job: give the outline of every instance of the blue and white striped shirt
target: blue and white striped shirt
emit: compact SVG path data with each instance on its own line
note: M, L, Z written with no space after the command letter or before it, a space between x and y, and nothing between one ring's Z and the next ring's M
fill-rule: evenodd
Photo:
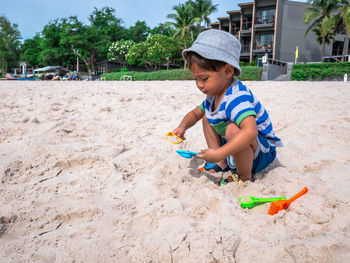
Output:
M283 146L282 141L277 137L275 135L271 121L267 112L264 107L247 87L237 80L234 81L234 82L225 94L216 110L212 111L212 103L214 102L215 96L207 96L200 106L201 109L205 114L211 126L214 127L219 135L224 136L225 134L226 128L229 123L235 123L238 127L243 119L249 116L253 116L255 117L259 134L263 135L270 143L271 146Z

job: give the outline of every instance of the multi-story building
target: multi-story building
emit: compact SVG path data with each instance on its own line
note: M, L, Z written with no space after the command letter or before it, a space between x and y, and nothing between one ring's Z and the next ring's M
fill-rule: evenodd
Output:
M269 58L280 61L290 62L294 62L296 49L298 46L298 61L303 62L310 62L321 61L321 45L317 42L315 33L311 30L305 38L304 36L308 26L303 21L306 3L284 0L254 0L254 2L244 3L238 4L240 10L227 11L228 17L219 17L217 22L210 24L212 28L223 30L231 33L237 37L240 41L242 46L241 55L241 61L254 61L261 57L267 53ZM325 52L325 56L332 56L341 55L344 39L344 32L340 28L338 34L331 44L326 46Z

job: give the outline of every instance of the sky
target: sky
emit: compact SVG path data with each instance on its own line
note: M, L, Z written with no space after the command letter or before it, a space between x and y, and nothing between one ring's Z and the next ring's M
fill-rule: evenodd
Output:
M106 6L116 9L115 16L123 21L123 26L128 27L133 26L136 21L145 21L148 26L152 28L159 24L168 21L167 15L175 11L171 8L179 3L183 3L186 1L162 0L58 0L18 0L12 1L4 0L0 0L0 15L4 15L12 24L17 24L23 40L33 37L36 33L40 33L44 26L48 24L50 20L65 18L72 16L77 16L79 20L88 25L88 17L93 11L95 7L99 9ZM217 11L210 16L211 21L215 22L218 17L223 17L228 16L227 11L239 9L238 3L252 2L254 0L212 0L212 4L217 4Z

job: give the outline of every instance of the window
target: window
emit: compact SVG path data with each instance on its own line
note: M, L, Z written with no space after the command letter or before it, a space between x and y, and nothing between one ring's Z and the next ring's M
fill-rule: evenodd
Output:
M271 49L273 45L274 35L275 34L262 34L264 35L260 35L260 42L258 39L257 44L257 49Z
M256 21L257 24L261 24L274 23L275 15L275 9L264 9L266 10L262 10L257 14Z

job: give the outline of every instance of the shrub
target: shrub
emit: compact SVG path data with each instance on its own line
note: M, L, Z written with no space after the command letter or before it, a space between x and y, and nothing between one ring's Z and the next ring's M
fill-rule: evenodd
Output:
M191 80L193 79L188 69L177 69L175 70L163 70L151 72L137 72L133 71L125 72L116 72L103 74L102 77L104 77L108 80L120 80L122 76L127 75L132 76L132 79L136 81L145 80ZM243 73L238 79L243 80L257 81L261 79L261 73L262 69L258 67L247 66L241 68Z
M297 64L293 65L291 76L292 80L296 80L303 81L312 79L313 80L322 80L326 77L333 78L338 76L341 77L345 74L350 74L350 62L340 62L338 63L323 63L301 64Z
M130 49L135 43L131 40L121 40L119 41L113 42L109 47L107 57L111 60L120 61L124 67L126 60L126 55Z

